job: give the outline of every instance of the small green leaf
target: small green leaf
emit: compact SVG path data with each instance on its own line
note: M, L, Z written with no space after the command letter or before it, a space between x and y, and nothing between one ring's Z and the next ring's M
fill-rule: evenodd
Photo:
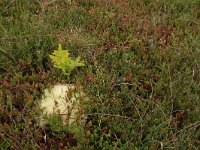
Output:
M68 50L63 50L61 45L59 42L58 49L59 50L54 50L54 51L51 56L50 54L49 56L54 64L54 67L61 69L63 73L64 74L68 76L72 73L70 72L77 67L82 66L84 66L84 61L80 61L80 56L79 56L74 60L73 60L69 57L69 53Z
M59 42L58 51L62 51L62 47L60 43Z

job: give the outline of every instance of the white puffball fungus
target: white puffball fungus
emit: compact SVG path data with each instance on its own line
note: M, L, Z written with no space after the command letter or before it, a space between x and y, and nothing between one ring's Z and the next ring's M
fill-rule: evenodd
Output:
M80 116L80 100L82 100L84 95L82 91L75 86L71 84L67 84L63 85L59 84L54 86L52 88L46 89L44 90L44 94L43 94L41 103L41 107L43 110L43 115L41 121L40 119L40 124L43 125L46 123L47 119L44 118L46 118L50 115L61 115L62 119L63 119L63 123L71 125L69 124L75 123L78 117L78 113Z

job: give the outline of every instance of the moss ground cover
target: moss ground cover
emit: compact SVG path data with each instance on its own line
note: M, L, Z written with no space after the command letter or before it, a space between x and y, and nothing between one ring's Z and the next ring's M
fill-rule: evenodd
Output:
M30 1L18 0L0 0L0 145L1 149L123 149L200 149L200 49L200 2L196 0L133 0L57 0L53 1L49 0ZM46 127L39 127L38 121L41 111L37 108L44 89L57 83L81 85L91 101L83 105L83 113L88 117L84 126L78 127L63 125L57 117L51 117ZM73 70L70 76L63 75L61 71L54 67L49 56L57 46L60 42L63 47L68 49L72 58L80 56L86 66Z

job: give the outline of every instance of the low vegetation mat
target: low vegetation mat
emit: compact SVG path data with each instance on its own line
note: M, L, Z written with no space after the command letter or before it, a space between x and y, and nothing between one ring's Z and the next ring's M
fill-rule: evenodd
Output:
M101 149L110 150L115 149L124 150L128 149L139 150L162 150L166 149L181 150L200 150L200 16L200 0L194 0L63 0L39 0L35 1L15 0L0 0L0 149L13 149L17 150L38 149ZM88 101L81 103L80 114L84 116L84 122L80 122L75 125L64 124L61 117L53 115L49 117L45 126L40 126L39 120L43 110L39 108L44 90L58 84L69 84L79 86L87 96Z

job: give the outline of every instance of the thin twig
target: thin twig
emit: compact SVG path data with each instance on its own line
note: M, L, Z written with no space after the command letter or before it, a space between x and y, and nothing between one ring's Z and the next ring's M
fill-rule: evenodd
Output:
M135 108L137 113L138 113L139 119L140 117L141 128L143 128L143 122L142 124L143 120L140 114L140 112L132 99L129 95L125 93L131 101Z
M0 52L1 52L15 63L17 62L15 58L10 54L1 48L0 47Z
M172 116L174 108L174 100L173 96L172 83L172 79L170 69L168 65L168 71L170 83L169 84L170 94L170 98L172 102L171 107L170 116L169 125L170 125L172 118Z
M130 141L129 136L128 138L128 133L127 132L125 133L124 134L124 135L128 142L129 146L129 150L133 150L133 147L131 142ZM124 132L126 131L126 129L124 125L122 127Z
M115 117L124 118L132 120L132 118L130 117L124 116L113 114L99 113L94 113L90 114L84 114L87 116L92 116L96 115L107 116Z
M176 133L175 132L175 136L176 136L183 131L189 128L190 129L194 127L198 128L196 127L200 126L200 121L196 121L198 122L193 123L186 127L180 130ZM166 145L174 141L178 140L178 137L165 143L165 145Z
M12 139L12 141L15 141L11 143L14 144L15 148L17 148L21 149L19 141L17 140L6 132L2 127L1 129L2 131L8 138ZM7 140L5 137L4 140ZM20 140L19 137L18 139ZM10 142L10 141L9 140L9 142ZM14 143L15 142L17 143Z

